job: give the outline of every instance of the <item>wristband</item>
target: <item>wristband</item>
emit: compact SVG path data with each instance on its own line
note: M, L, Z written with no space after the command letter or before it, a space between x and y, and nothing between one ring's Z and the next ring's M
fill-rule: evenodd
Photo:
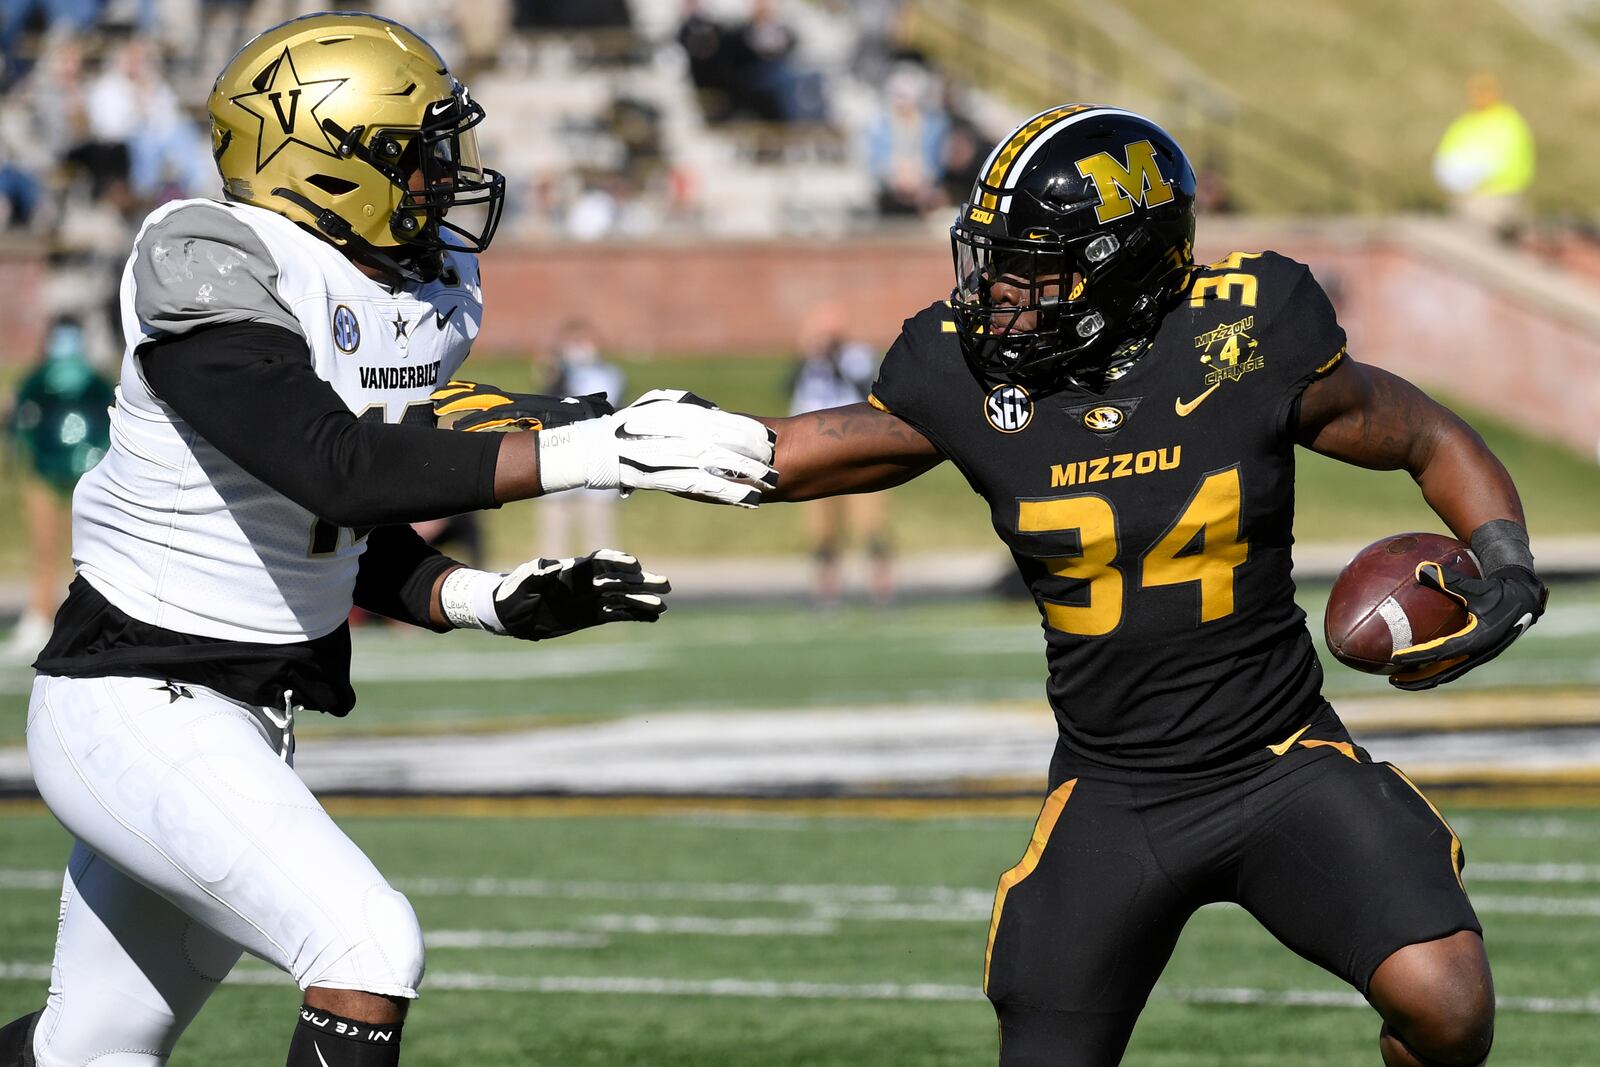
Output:
M476 629L500 632L502 628L495 605L495 592L506 575L462 567L449 573L441 583L440 594L441 610L450 626L460 629Z
M1497 519L1482 524L1470 534L1470 546L1478 561L1481 573L1488 576L1510 567L1519 567L1534 575L1534 559L1529 546L1529 536L1524 525L1508 519Z
M541 491L546 494L582 487L612 489L619 488L618 456L609 418L602 418L565 426L537 431L538 451L538 473Z

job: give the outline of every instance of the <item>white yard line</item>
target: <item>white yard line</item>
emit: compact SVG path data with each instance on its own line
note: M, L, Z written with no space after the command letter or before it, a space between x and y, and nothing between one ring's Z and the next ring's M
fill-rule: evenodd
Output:
M766 936L826 936L838 933L838 923L826 918L802 919L781 919L754 917L730 918L699 916L666 916L635 914L602 914L578 919L583 927L608 933L659 934L678 934L737 937Z
M1556 815L1532 816L1509 816L1479 815L1468 813L1451 815L1451 824L1464 836L1495 836L1520 840L1530 838L1591 841L1600 839L1600 821L1589 819L1578 819ZM1493 866L1473 864L1474 871L1480 866Z
M885 885L730 883L630 883L531 879L397 878L393 886L408 894L419 896L462 896L527 898L630 900L670 900L699 902L864 905L925 904L981 907L985 914L992 903L993 889L933 886L902 887ZM4 886L5 871L0 870L0 887Z
M818 919L960 920L971 914L989 915L994 891L986 887L754 883L627 882L445 877L401 878L391 883L410 896L631 901L647 900L710 903L762 903L807 906ZM1600 864L1510 863L1473 863L1466 870L1469 887L1486 883L1565 884L1600 883ZM1507 913L1535 913L1546 901L1554 908L1573 908L1570 914L1600 913L1600 897L1497 896L1479 894L1473 900L1480 910L1501 910ZM51 869L0 868L0 890L58 891L61 885L62 873Z
M1560 883L1600 883L1600 864L1562 863L1509 863L1473 862L1468 865L1466 876L1469 881L1482 882L1519 882L1543 884Z
M415 649L390 648L364 651L358 647L353 656L351 674L356 683L509 680L585 676L652 669L665 662L665 653L649 648L630 648L627 657L618 657L613 649L601 646L576 650L528 650L514 646L501 650L464 650L442 656Z
M755 999L830 999L917 1002L981 1001L983 997L976 985L952 985L932 983L847 983L787 982L725 978L692 980L625 976L548 976L536 977L438 971L427 976L425 989L517 993L556 993L671 996ZM1341 1008L1368 1008L1365 1000L1355 992L1323 990L1271 990L1251 988L1184 988L1157 985L1153 998L1172 1002ZM1600 997L1576 998L1532 997L1499 997L1497 1006L1504 1011L1543 1014L1600 1015ZM261 986L291 985L289 977L279 972L246 963L228 976L227 984ZM0 960L0 980L40 982L50 980L49 965Z
M603 935L569 931L535 930L503 931L479 930L446 930L425 932L424 941L428 949L505 949L560 948L584 949L603 948L610 944L610 939Z

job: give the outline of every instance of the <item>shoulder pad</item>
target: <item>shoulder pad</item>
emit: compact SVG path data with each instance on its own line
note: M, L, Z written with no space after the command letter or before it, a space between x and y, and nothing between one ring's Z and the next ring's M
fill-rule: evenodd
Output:
M300 324L277 290L279 267L260 235L225 205L200 201L182 204L146 226L138 238L131 264L134 312L147 333L181 335L205 327L232 322L263 322L303 334Z
M902 332L922 340L926 337L947 334L953 337L956 331L953 312L948 300L936 301L903 322Z

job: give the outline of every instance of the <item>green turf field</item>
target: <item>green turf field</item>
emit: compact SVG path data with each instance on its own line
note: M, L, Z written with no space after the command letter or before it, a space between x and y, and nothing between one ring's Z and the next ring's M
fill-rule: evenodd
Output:
M408 1064L510 1063L560 1067L969 1065L993 1062L994 1018L977 993L993 883L1023 851L1030 815L878 819L753 812L520 819L348 818L345 826L414 902L431 941L427 990L406 1030ZM1502 1003L1494 1063L1499 1067L1593 1064L1600 985L1600 813L1566 811L1469 811L1455 819L1471 856L1468 874L1486 929ZM1280 948L1238 909L1212 907L1192 920L1125 1061L1133 1067L1375 1064L1376 1017L1348 988ZM57 870L68 846L45 815L10 813L0 825L0 1018L37 1007L44 991L54 925ZM294 989L256 961L245 961L192 1029L174 1065L278 1063L298 1000Z
M889 704L1023 702L1043 706L1044 661L1037 612L1031 603L975 600L916 603L889 610L853 609L821 616L803 606L676 606L658 625L614 625L536 645L463 632L441 636L383 625L357 631L353 674L360 701L344 722L308 715L296 726L301 736L400 731L453 732L593 720L631 714ZM1521 700L1543 694L1590 691L1600 684L1600 661L1593 652L1600 630L1600 582L1559 585L1545 620L1497 662L1440 691L1407 695L1406 703L1448 717L1449 702L1462 693L1507 693ZM16 662L0 668L0 744L20 744L30 669ZM1383 680L1344 668L1324 655L1331 700L1393 693ZM1307 590L1301 597L1319 635L1324 591Z

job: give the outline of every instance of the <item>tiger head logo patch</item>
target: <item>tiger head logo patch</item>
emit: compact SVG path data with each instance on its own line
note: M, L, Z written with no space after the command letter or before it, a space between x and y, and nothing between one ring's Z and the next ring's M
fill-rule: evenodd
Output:
M1110 405L1099 405L1083 413L1083 422L1086 428L1098 433L1110 433L1120 428L1126 417L1121 408Z

